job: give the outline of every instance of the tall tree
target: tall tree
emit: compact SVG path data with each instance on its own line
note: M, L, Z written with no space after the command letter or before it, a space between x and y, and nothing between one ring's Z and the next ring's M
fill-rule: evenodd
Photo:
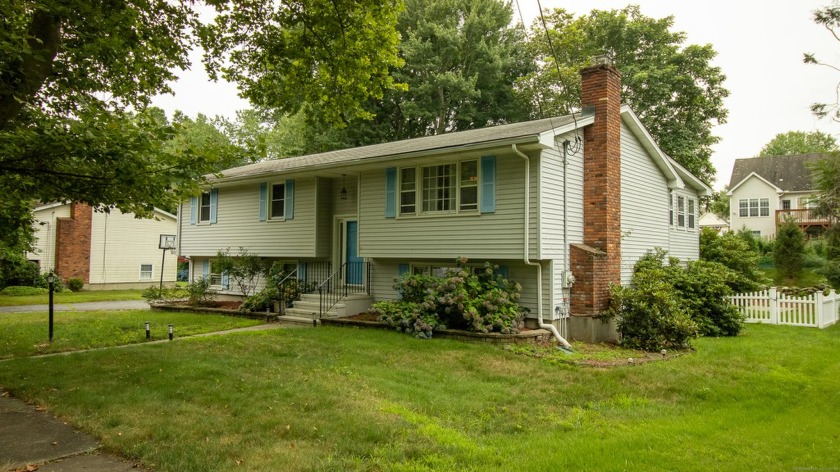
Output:
M730 94L723 86L725 75L711 63L717 54L712 45L685 45L685 33L671 31L674 20L672 16L659 19L644 16L637 6L608 11L593 10L590 14L578 17L562 9L545 12L546 31L538 18L532 27L530 46L540 66L538 71L522 81L523 90L530 96L534 109L539 109L542 116L567 113L579 107L580 79L577 71L589 64L593 56L609 53L622 76L622 100L631 105L664 152L674 158L689 170L707 183L713 180L715 172L710 160L711 146L720 140L712 134L712 126L725 122L728 113L722 101ZM553 49L549 47L547 35L551 38Z
M200 25L194 2L186 0L0 0L0 189L0 222L5 224L0 240L30 226L30 202L73 200L148 216L152 206L165 207L198 189L203 174L216 170L225 154L205 154L193 146L168 146L163 144L177 136L177 127L160 119L159 113L143 111L153 95L170 91L167 83L175 78L173 70L189 66L187 55L199 38L208 50L206 66L214 76L224 67L225 75L239 81L243 93L253 100L294 110L307 100L333 106L342 112L325 113L322 118L335 121L364 114L363 103L395 85L388 75L389 67L398 64L395 26L399 1L357 0L310 0L304 3L285 0L273 2L212 0L219 13L214 24Z
M817 24L824 27L836 39L840 42L840 3L835 2L831 5L818 9L813 12L813 21ZM829 116L833 121L840 121L840 88L840 81L835 88L835 101L827 103L815 103L811 105L811 111L817 116L821 118ZM830 63L821 61L812 53L804 53L803 60L806 64L813 64L827 67L836 71L840 71L840 67Z
M834 152L839 150L837 142L835 138L829 134L818 131L809 132L801 131L790 131L785 133L779 133L761 149L758 156L774 156L813 153L823 153Z
M840 289L840 156L834 155L816 163L813 170L815 188L817 192L813 202L815 206L814 210L816 214L825 218L829 221L829 227L826 233L826 239L828 247L827 256L827 262L823 272L829 281L835 288Z
M773 250L775 265L778 272L786 277L791 278L798 276L802 269L805 246L805 237L803 231L794 219L787 219L777 227L776 239Z

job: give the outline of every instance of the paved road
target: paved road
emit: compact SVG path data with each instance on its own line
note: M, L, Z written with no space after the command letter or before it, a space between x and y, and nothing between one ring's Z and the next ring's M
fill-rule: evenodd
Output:
M129 300L127 301L107 301L63 304L54 304L54 311L88 311L111 310L138 310L149 309L148 303L143 300ZM42 304L38 305L6 306L0 307L0 313L39 312L46 312L49 308L47 304Z

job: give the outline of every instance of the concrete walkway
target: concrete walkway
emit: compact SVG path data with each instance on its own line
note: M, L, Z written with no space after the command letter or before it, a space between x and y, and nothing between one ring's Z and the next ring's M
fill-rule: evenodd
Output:
M42 472L120 472L144 469L120 457L99 452L99 444L92 437L80 432L41 409L36 408L16 399L10 398L7 393L0 390L0 472L36 470ZM276 323L266 324L183 337L174 340L227 334L248 331L258 331L294 327ZM134 344L92 349L88 351L94 351L142 346L170 342L166 339L138 344ZM30 357L42 357L62 355L69 355L86 351L71 351Z
M59 304L53 304L54 311L89 311L112 310L145 310L149 309L149 304L144 300L128 300L126 301L107 301ZM0 313L42 312L48 311L50 307L46 304L40 304L36 305L4 306L0 307Z

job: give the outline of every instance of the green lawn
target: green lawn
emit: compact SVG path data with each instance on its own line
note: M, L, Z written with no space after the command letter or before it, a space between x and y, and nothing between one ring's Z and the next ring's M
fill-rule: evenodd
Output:
M176 337L261 324L260 321L228 316L144 310L126 310L122 311L54 312L54 338L52 343L48 343L48 313L0 313L0 359L128 344L146 342L144 322L149 321L153 340L168 339L168 324L173 324Z
M562 361L566 354L515 348L441 340L422 341L389 331L329 328L252 332L48 358L17 359L0 363L0 384L15 396L32 401L99 438L107 451L120 453L157 470L372 470L381 471L474 470L525 471L568 470L697 471L720 470L829 470L840 466L840 326L825 330L776 326L747 326L745 334L736 338L696 340L696 351L666 360L607 368L575 366Z
M142 300L141 296L142 290L116 290L86 291L74 292L67 290L58 293L54 293L54 303L75 303L103 301ZM0 295L0 306L14 306L44 304L48 304L48 294L43 295L25 296L10 296Z

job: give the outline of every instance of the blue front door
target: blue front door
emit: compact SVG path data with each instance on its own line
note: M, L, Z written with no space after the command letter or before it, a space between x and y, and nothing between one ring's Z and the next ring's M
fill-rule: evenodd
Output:
M347 283L357 285L362 285L364 279L363 276L364 268L363 259L358 256L358 221L347 221L346 224L345 252L346 256L346 279Z

